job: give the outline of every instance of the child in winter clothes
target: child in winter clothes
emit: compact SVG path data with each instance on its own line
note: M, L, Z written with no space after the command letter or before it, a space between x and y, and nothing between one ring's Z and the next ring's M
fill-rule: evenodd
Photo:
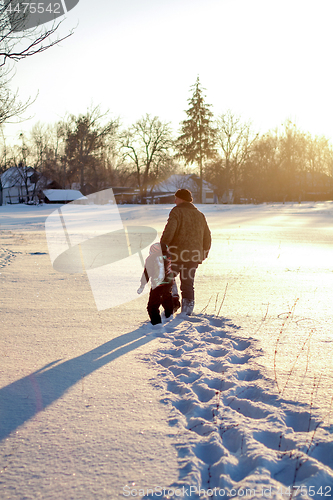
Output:
M141 278L141 285L137 291L140 294L143 290L147 282L151 279L151 288L147 308L148 313L152 324L154 325L162 323L161 317L159 309L162 304L165 311L165 317L168 318L172 315L173 311L172 286L174 281L171 269L171 260L170 255L166 248L162 251L160 243L155 243L150 248L148 257L145 262L145 268Z

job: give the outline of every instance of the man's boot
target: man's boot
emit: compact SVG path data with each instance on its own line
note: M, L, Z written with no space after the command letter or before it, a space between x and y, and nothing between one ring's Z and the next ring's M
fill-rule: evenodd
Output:
M194 300L192 300L184 298L183 300L182 298L182 307L181 312L189 316L193 313L194 305Z

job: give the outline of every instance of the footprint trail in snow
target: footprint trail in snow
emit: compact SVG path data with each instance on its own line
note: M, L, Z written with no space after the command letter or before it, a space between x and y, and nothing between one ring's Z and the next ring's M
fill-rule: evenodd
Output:
M1 247L0 248L0 269L1 269L5 267L13 261L17 252L14 252L8 249Z
M236 326L227 320L206 316L196 316L185 319L180 315L160 329L161 344L159 350L148 358L158 365L160 375L157 385L165 390L165 403L171 406L171 416L170 424L179 428L180 441L177 445L180 465L179 481L169 487L163 498L241 498L306 499L333 498L333 430L318 418L313 407L284 399L279 396L274 383L265 373L259 362L262 352L256 339L244 339ZM159 493L145 498L162 498Z

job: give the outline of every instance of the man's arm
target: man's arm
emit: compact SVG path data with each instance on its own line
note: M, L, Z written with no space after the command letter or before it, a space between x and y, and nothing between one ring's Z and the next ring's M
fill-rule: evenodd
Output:
M208 254L211 247L211 233L206 220L205 218L205 223L203 239L204 258L204 259L208 257Z
M173 209L170 213L168 220L161 237L160 241L161 245L167 245L169 246L176 232L178 225L177 219L173 211Z

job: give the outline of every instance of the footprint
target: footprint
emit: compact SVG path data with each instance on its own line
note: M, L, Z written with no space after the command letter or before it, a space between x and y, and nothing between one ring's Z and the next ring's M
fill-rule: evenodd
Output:
M202 379L203 382L207 384L207 386L218 391L223 391L221 392L228 390L232 387L234 387L234 383L224 380L221 378L217 378L213 379Z
M184 335L186 334L180 334L180 333L173 336L177 339L182 340L186 343L190 341L189 340L190 336L188 334ZM168 333L172 333L175 334L175 330L171 328L169 329L172 330Z
M295 411L286 411L286 424L288 427L292 427L295 432L308 432L313 430L318 426L318 422L311 413L307 412Z
M177 349L172 349L164 351L165 354L170 355L176 358L178 358L182 356L183 353L184 355L184 350L181 348Z
M191 417L188 422L188 430L195 432L199 435L202 436L206 436L215 431L216 427L211 423L201 418L195 417Z
M223 339L217 337L213 337L211 338L203 338L203 341L206 342L218 345L221 345L223 343Z
M5 266L9 264L10 264L15 257L16 253L18 253L19 252L14 253L13 251L5 249L6 248L1 248L0 251L0 269L7 267Z
M222 430L221 434L223 445L229 452L234 453L235 453L242 448L242 446L244 439L244 434L237 428L231 428L233 429Z
M309 452L309 456L310 456L321 462L325 465L333 469L333 441L329 442L327 442L316 444Z
M169 326L165 326L164 328L165 328L166 333L170 334L174 334L175 332L174 328L173 328Z
M241 399L248 399L252 401L259 401L265 403L272 404L277 402L275 401L279 401L279 396L277 395L266 393L262 388L255 386L254 386L243 389L241 393ZM240 397L239 394L238 397Z
M193 359L188 359L184 358L186 359L181 359L179 362L180 366L185 366L190 367L197 368L201 366L201 363L199 361L191 360Z
M258 420L261 419L266 418L270 413L268 410L264 409L257 403L253 403L247 400L242 400L235 397L229 402L228 406L236 411L245 417L246 417Z
M178 401L176 401L173 403L176 408L184 415L189 415L187 414L192 413L200 411L200 406L199 406L197 401L193 399L182 399Z
M174 364L175 362L175 360L169 357L164 357L166 358L157 359L157 363L161 365L166 368L167 368Z
M170 368L169 368L172 373L176 376L182 375L189 376L193 375L193 371L189 370L189 368L187 367L183 367L175 365L171 365Z
M186 375L182 374L177 376L177 378L180 382L184 382L186 384L192 384L198 380L201 376L202 375L197 373L193 371Z
M242 381L253 381L258 379L262 377L259 370L255 370L247 369L249 370L239 371L237 374L237 378Z
M298 467L297 474L297 483L302 484L302 482L309 481L310 476L315 476L319 471L319 469L315 462L306 455L296 451L296 452L291 455L282 458L279 463L280 469L274 474L274 478L282 483L287 486L294 484L295 472L295 468ZM315 498L320 498L316 496Z
M212 337L216 337L225 339L227 336L225 331L219 330L212 330L210 334Z
M200 344L198 343L186 343L188 344L184 344L183 349L187 352L191 351L198 348L199 346L200 348Z
M227 355L228 353L229 355L229 351L225 349L209 349L211 350L207 350L207 352L210 356L215 357L222 357Z
M239 461L234 460L229 462L224 465L224 474L229 475L234 482L237 483L241 481L251 474L255 470L256 466L255 460L252 460L246 457L241 456Z
M250 355L245 355L242 357L235 355L233 356L231 356L230 361L231 363L236 364L244 364L248 362L251 357Z
M196 327L197 332L200 333L207 333L213 330L213 329L214 328L209 325L204 325Z
M224 448L216 437L216 435L214 435L211 440L207 443L200 443L195 446L194 452L197 457L204 462L209 465L213 464L217 462L224 456L226 452Z
M213 325L215 327L221 328L225 322L223 318L212 318L210 321L211 325Z
M309 480L309 478L313 477L319 473L322 472L315 461L312 460L306 455L300 459L300 462L301 466L298 470L297 475L297 481L301 484ZM332 488L330 488L330 496L332 492ZM324 497L327 496L324 492ZM319 499L322 496L320 495ZM325 492L324 488L323 489Z
M197 317L193 316L188 316L187 318L186 316L186 321L190 322L191 323L202 323L202 318Z
M189 394L191 393L190 389L187 388L185 384L176 380L172 380L167 383L167 389L171 392L178 395L184 395Z
M288 437L283 435L283 432L260 431L258 432L254 432L253 435L254 439L265 445L266 447L274 450L283 452L288 451L294 450L296 447L296 442Z
M228 367L226 363L221 361L217 361L219 362L216 362L207 366L207 368L216 373L223 373L227 371Z
M198 399L202 402L207 402L211 400L212 398L216 396L217 391L208 387L204 384L200 383L196 384L193 384L192 387L193 392L197 395Z
M180 347L180 346L184 345L185 342L182 340L174 340L173 343L176 347Z
M248 348L251 344L250 342L246 341L238 341L234 343L234 348L239 351L242 351Z

